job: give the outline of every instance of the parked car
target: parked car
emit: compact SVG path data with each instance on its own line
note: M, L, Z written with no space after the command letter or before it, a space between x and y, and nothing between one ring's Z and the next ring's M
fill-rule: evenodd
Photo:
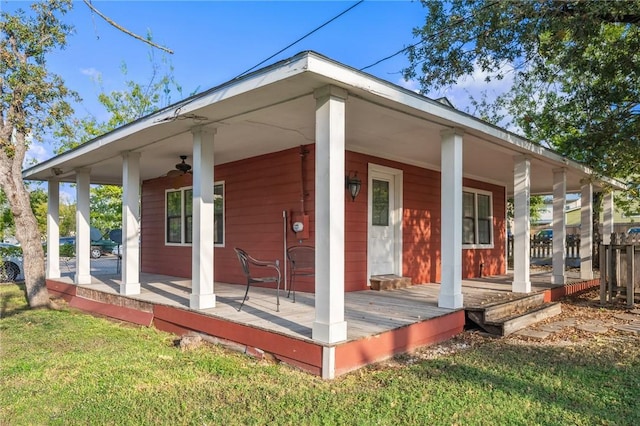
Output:
M75 238L74 236L70 236L68 237L61 237L59 240L60 245L68 244L71 245L75 246Z
M92 227L90 231L91 241L91 257L95 259L100 258L102 254L110 254L113 250L118 244L114 241L109 238L109 230L104 234L96 228Z
M551 229L544 229L539 231L533 236L539 240L545 241L548 240L552 240L553 238L553 230Z
M534 236L538 241L553 241L553 229L544 229L537 232ZM577 234L567 234L566 239L567 243L572 243L578 240L580 236Z
M23 264L22 251L21 247L13 244L5 243L0 243L0 282L5 282L14 281L23 276Z
M104 254L110 254L117 245L117 243L108 238L106 238L107 234L103 235L97 228L91 228L90 256L95 259L100 258ZM76 238L75 236L60 237L60 246L63 246L67 244L73 246L75 250Z
M628 229L627 232L628 235L640 235L640 227L632 227Z

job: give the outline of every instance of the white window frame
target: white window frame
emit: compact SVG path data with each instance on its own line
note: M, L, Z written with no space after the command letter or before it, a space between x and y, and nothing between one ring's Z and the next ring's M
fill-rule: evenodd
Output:
M475 243L473 244L465 244L463 241L462 248L465 249L490 249L494 248L494 226L493 203L493 192L467 187L463 187L463 193L472 193L474 196L474 240L479 242L478 209L478 195L489 196L489 211L490 239L490 243L486 244ZM463 215L464 213L464 196L463 198ZM464 215L463 217L463 229L464 227ZM464 234L464 228L462 233Z
M186 243L185 208L185 192L193 189L193 186L185 186L185 187L165 189L164 200L164 216L163 220L164 232L164 242L165 246L192 246L192 243ZM180 192L181 194L180 212L181 234L181 243L172 242L168 242L168 234L169 232L167 219L168 215L167 193ZM222 243L214 243L214 247L225 247L226 239L226 218L225 181L214 182L214 186L222 185ZM214 212L214 221L215 219L215 210Z

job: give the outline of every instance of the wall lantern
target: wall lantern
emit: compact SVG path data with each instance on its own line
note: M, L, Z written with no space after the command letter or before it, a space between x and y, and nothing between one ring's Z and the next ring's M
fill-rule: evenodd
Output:
M346 177L346 188L349 192L353 202L359 193L361 188L361 181L357 175L357 171L350 172Z

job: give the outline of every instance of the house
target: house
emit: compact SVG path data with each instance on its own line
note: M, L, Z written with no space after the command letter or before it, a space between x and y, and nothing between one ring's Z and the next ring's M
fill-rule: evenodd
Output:
M553 194L555 204L564 206L567 192L581 192L583 220L589 222L592 193L620 183L610 179L593 177L587 168L520 137L433 100L311 52L302 53L179 102L24 171L24 179L49 181L48 241L57 241L58 182L75 182L77 190L77 270L73 280L78 287L92 282L89 259L89 184L123 185L123 264L118 294L133 298L141 292L141 273L190 278L191 286L187 312L176 316L219 309L215 283L245 284L233 248L242 247L258 258L284 260L284 247L300 243L315 246L316 276L300 283L298 291L315 293L314 318L308 337L318 354L312 369L327 378L349 369L342 360L354 355L338 346L348 340L348 324L345 318L345 295L367 289L372 276L387 275L409 278L413 284L440 283L437 306L451 313L434 336L441 340L463 330L461 281L467 277L506 274L506 198L515 197L515 244L513 292L530 293L528 201L530 194ZM582 276L591 279L590 226L583 226ZM564 252L559 244L554 251L554 284L565 283ZM57 245L48 245L47 279L52 282L59 278ZM554 235L564 236L564 208L554 217ZM181 155L192 170L184 174ZM345 179L353 185L354 197L345 187Z

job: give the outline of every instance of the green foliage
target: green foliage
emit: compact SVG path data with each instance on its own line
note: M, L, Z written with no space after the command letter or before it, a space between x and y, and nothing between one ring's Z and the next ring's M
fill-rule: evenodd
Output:
M29 190L30 201L31 207L36 219L40 233L45 234L46 232L47 220L47 198L48 200L47 193L41 188L37 187ZM15 236L15 224L8 200L4 192L0 188L0 240L4 238Z
M171 96L173 92L182 93L182 89L175 80L173 74L173 68L164 55L157 61L154 53L152 49L149 54L149 61L151 68L149 80L144 84L128 80L124 83L126 90L115 90L107 93L102 84L101 78L97 78L95 82L100 88L99 101L110 118L105 121L100 121L93 115L87 116L81 119L74 118L69 125L62 126L56 131L57 140L56 153L61 153L74 148L99 136L154 112L159 109L171 103ZM93 186L90 191L91 205L91 225L102 231L121 228L122 220L122 187L112 186ZM123 77L127 77L127 66L123 62L121 70Z
M531 223L540 220L542 211L545 205L543 196L531 196L529 210ZM507 201L507 220L513 220L514 216L514 201L511 197Z
M59 234L62 236L69 236L75 233L76 225L76 204L62 204L62 202L59 206Z
M524 344L509 344L500 339L453 354L406 364L376 365L348 374L333 381L325 381L284 365L260 361L211 345L183 352L174 343L176 336L145 327L128 326L71 310L25 310L24 289L16 285L0 286L2 347L3 352L0 367L0 418L11 419L11 424L129 424L133 425L274 424L310 425L321 424L437 425L444 424L563 424L582 425L605 424L640 424L637 402L640 398L640 347L632 337L606 341L596 339L585 345L546 347Z
M422 38L422 42L409 49L410 66L405 72L405 78L418 80L423 91L454 85L461 77L471 75L477 68L487 75L486 80L501 80L510 73L514 81L512 89L498 99L497 104L512 116L515 124L532 140L550 146L564 155L587 164L597 173L629 180L640 175L640 2L587 0L578 2L550 1L478 1L454 0L446 1L422 1L427 11L424 27L414 29L414 34Z
M59 254L61 258L71 258L75 257L75 245L67 243L63 244L61 244L59 250Z
M58 17L66 14L73 4L70 0L49 0L32 4L31 15L19 8L13 15L0 11L0 57L0 77L2 88L0 95L2 120L6 123L0 125L3 129L0 144L8 157L12 158L16 150L15 142L10 141L11 129L26 138L16 138L18 143L27 141L26 135L39 141L47 130L59 126L71 113L71 107L67 99L77 99L77 95L66 88L61 78L47 70L45 56L54 50L64 48L67 37L74 28L61 22Z
M122 188L118 186L106 185L101 185L90 188L90 198L91 208L90 217L91 225L103 232L114 229L118 229L122 227Z

